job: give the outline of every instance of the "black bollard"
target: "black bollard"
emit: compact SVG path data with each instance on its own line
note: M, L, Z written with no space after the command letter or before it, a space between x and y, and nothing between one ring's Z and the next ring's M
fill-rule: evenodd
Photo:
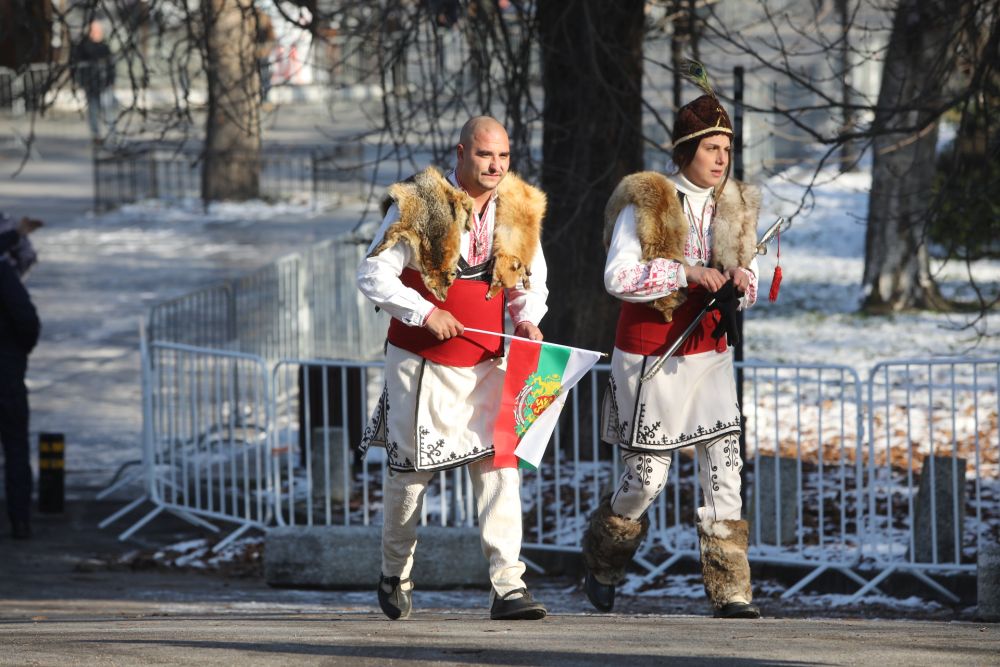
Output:
M64 509L64 454L65 446L64 433L46 433L39 433L39 512L44 513L62 513Z

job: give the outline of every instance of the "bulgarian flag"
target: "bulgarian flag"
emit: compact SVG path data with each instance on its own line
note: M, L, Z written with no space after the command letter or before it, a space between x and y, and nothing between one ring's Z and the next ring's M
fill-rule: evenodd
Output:
M569 391L593 366L603 356L598 352L513 337L508 351L505 383L500 408L493 435L495 467L518 467L536 469L540 463Z

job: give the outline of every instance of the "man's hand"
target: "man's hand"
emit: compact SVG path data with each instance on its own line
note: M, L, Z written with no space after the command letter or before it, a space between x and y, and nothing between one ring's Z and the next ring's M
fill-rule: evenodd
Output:
M684 265L685 274L689 283L693 282L704 288L709 292L716 292L728 281L728 277L716 269L703 266L696 266Z
M435 309L428 317L424 325L438 340L444 341L462 334L464 330L464 326L448 311L441 309Z
M45 224L41 220L33 219L26 217L22 217L17 226L17 232L22 236L27 236Z
M746 271L742 270L738 267L733 267L725 270L724 274L727 279L731 279L737 292L745 295L750 283L750 279Z
M514 333L518 336L536 341L543 341L543 334L537 326L527 321L523 321L516 326Z

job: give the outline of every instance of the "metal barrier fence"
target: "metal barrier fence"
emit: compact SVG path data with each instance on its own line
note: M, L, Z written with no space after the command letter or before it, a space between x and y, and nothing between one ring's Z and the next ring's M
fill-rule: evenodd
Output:
M147 199L184 200L201 198L202 148L158 142L134 142L116 145L113 150L94 152L94 206L96 210L109 210L125 204ZM352 143L314 149L285 145L265 144L258 156L227 155L227 161L246 159L259 164L260 198L264 200L307 202L316 207L333 203L346 194L361 195L364 188L364 179L360 173L362 146Z
M746 514L751 524L751 557L756 561L810 566L814 569L783 593L791 596L828 570L835 570L862 586L867 582L852 570L860 561L863 537L860 532L864 509L864 405L860 379L852 368L835 365L788 365L747 362L740 364L744 371L744 400L746 452Z
M867 381L867 397L855 371L844 366L743 363L746 443L744 466L745 513L751 523L750 560L805 566L809 571L783 594L794 595L825 571L836 571L859 584L855 599L874 589L893 571L909 571L949 598L956 597L927 574L972 570L982 535L1000 525L1000 439L997 422L1000 411L1000 359L888 362L877 365ZM370 525L380 523L385 454L376 449L362 463L353 455L382 387L381 362L281 359L269 366L264 357L155 342L143 350L146 495L106 521L104 525L148 499L157 509L123 534L125 538L162 510L169 510L198 523L223 519L240 524L237 533L270 525ZM609 369L599 365L572 391L541 468L523 473L524 546L539 549L578 552L588 515L619 478L618 453L599 442L598 407ZM646 573L629 584L641 587L684 557L698 558L696 514L701 498L696 457L683 448L677 452L669 482L650 510L651 532L636 560ZM440 473L425 497L422 521L444 525L474 525L475 517L469 475L461 468Z
M212 521L234 522L240 526L214 548L219 550L251 528L263 529L273 521L269 441L271 430L269 381L265 361L255 356L167 343L152 343L142 349L144 443L142 469L146 493L99 524L103 528L148 500L155 508L120 535L124 540L165 510L216 532L220 530Z
M858 598L895 571L907 571L951 599L958 599L926 574L975 570L977 553L984 535L1000 524L1000 433L997 422L1000 411L1000 359L910 360L879 363L868 379L869 485L864 555L881 572L857 594Z
M838 366L793 366L744 363L747 404L746 508L753 527L751 554L753 560L811 566L811 571L787 594L793 594L827 570L837 570L863 586L867 581L851 569L859 563L862 538L859 531L864 510L862 393L860 380L852 369ZM283 359L276 365L272 379L274 427L276 518L282 525L367 525L381 521L381 484L386 462L378 449L363 463L352 456L381 388L380 364ZM608 366L598 366L572 391L543 465L536 471L523 471L524 546L547 550L578 551L588 515L617 481L621 469L616 451L600 442L598 404L607 380ZM653 579L684 557L698 557L696 514L701 501L697 461L689 450L679 450L667 486L650 510L651 534L635 560L648 571L643 580ZM440 472L425 501L423 521L446 525L472 525L474 518L468 475L462 470Z
M45 64L30 64L17 71L4 67L0 67L0 110L16 115L42 108L45 101L45 95L54 88L62 75L64 68Z
M354 274L368 247L366 240L348 235L313 245L307 251L286 256L246 276L156 305L150 311L148 326L150 340L194 345L253 354L269 360L304 357L316 358L373 359L380 354L387 324L386 316L377 312L355 287Z

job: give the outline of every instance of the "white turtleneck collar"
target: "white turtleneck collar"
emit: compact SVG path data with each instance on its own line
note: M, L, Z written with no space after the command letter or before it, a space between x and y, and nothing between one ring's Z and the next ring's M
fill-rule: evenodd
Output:
M693 183L680 172L669 176L677 188L682 192L694 203L702 203L712 195L713 191L713 187L703 188Z

